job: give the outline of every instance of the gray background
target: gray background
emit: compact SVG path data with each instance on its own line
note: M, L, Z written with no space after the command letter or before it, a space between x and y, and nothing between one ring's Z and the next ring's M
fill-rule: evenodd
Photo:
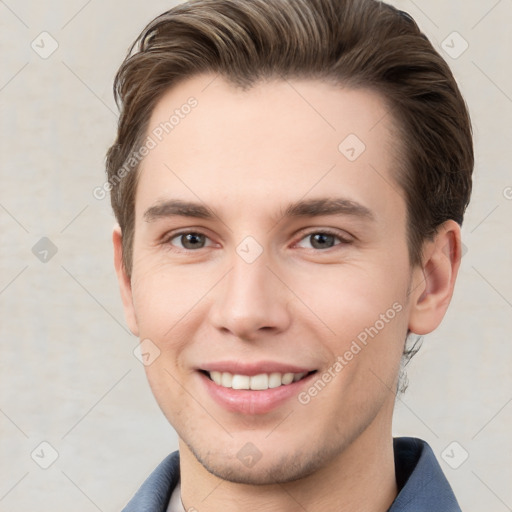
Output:
M113 268L110 235L114 220L107 200L95 200L91 191L104 183L104 154L114 136L117 115L111 92L113 76L132 40L150 19L177 2L152 0L141 2L85 0L8 0L0 2L0 167L0 313L0 511L120 510L156 464L177 446L176 437L152 398L142 366L132 353L138 341L126 329ZM426 339L409 370L410 388L395 409L394 435L414 435L430 442L465 512L512 510L512 385L510 332L512 325L512 190L510 128L512 117L511 0L397 0L392 3L411 13L438 49L443 43L452 56L443 51L459 82L472 114L477 155L473 198L463 227L465 253L451 309L441 327ZM462 55L463 43L453 32L458 32L470 46ZM47 56L55 42L59 47Z

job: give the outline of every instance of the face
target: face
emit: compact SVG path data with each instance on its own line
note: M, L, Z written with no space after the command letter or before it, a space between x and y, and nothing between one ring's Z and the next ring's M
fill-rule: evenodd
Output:
M182 83L163 96L152 115L147 134L157 142L142 162L136 197L136 216L131 281L119 270L128 321L133 332L150 348L152 362L146 366L147 377L159 405L179 435L181 444L211 473L228 480L249 483L287 482L305 476L332 463L355 447L389 433L402 346L412 317L416 272L410 268L406 238L406 209L403 196L394 178L396 140L382 98L370 91L345 89L317 81L277 81L258 84L246 92L234 88L218 76L201 75ZM177 109L179 120L162 136L162 127ZM182 108L194 96L194 108Z

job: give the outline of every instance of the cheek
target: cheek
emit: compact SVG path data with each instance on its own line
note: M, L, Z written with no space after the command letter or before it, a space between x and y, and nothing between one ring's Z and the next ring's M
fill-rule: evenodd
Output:
M329 329L330 334L323 339L324 349L330 354L331 366L331 373L336 375L333 391L338 390L336 396L343 396L345 401L348 393L357 403L362 395L372 396L377 390L385 398L389 390L393 389L403 349L407 328L407 288L408 282L403 272L395 268L385 272L382 266L366 267L348 266L335 269L329 279L323 279L324 286L310 288L309 296L311 308Z
M141 338L146 337L162 340L167 339L181 330L184 324L190 323L195 317L202 306L202 301L207 295L214 283L212 276L198 267L189 266L185 268L176 269L164 264L155 264L146 269L139 265L133 276L132 287L133 301Z
M162 412L166 417L170 423L174 425L179 423L179 419L194 402L190 402L190 397L185 390L185 381L182 376L172 365L163 353L161 357L157 358L151 365L145 366L145 373L152 392Z
M407 283L402 272L384 272L380 266L375 266L374 270L354 265L347 265L334 268L310 281L296 282L295 291L299 297L305 297L304 301L313 313L331 332L334 337L345 341L355 339L359 336L362 340L369 329L375 337L375 328L380 333L403 330Z

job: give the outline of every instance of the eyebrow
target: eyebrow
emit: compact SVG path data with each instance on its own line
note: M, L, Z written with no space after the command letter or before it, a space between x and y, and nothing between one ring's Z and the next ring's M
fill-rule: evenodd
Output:
M375 221L375 215L369 208L357 202L343 198L321 198L317 199L301 200L289 204L284 211L283 218L316 217L330 215L338 215L351 216L366 219L371 221ZM144 213L144 219L148 222L153 222L159 219L179 216L197 218L212 220L219 217L212 209L201 203L195 202L173 199L160 202L157 204L148 208Z

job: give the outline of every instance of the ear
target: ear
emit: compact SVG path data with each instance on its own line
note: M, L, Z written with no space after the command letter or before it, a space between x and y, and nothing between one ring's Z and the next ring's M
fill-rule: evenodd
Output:
M431 332L439 326L446 312L452 296L461 258L461 242L460 227L454 220L448 220L440 226L433 240L425 242L423 249L422 265L414 268L410 294L410 303L409 330L416 334L423 335Z
M120 288L120 291L126 320L131 331L135 336L139 336L139 334L133 301L131 284L131 280L127 274L123 261L122 233L120 228L117 224L113 231L114 263L115 268Z

